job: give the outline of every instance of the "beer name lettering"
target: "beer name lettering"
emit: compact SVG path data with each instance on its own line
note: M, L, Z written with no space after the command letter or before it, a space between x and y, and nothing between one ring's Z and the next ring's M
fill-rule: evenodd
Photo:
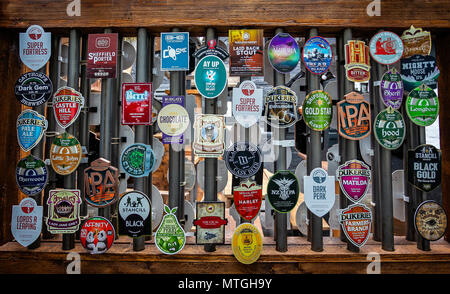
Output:
M105 62L112 62L114 57L116 56L116 52L112 51L114 52L92 52L88 54L88 60L93 60L94 65L95 64L98 62L104 63Z
M22 50L22 54L25 55L47 55L48 53L48 49L46 48L44 48L44 46L43 42L27 42L27 47Z

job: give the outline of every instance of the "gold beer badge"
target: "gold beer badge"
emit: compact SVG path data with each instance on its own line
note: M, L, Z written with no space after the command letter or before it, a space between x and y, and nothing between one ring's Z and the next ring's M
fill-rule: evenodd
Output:
M249 223L243 223L235 229L233 234L232 241L232 247L233 253L236 259L240 262L244 264L251 264L255 262L259 259L262 249L262 239L261 234L257 228L253 224Z
M50 158L51 164L55 172L61 175L67 175L71 173L76 170L81 161L82 155L82 150L81 146L79 142L74 136L67 133L63 133L55 138L51 146L50 151Z

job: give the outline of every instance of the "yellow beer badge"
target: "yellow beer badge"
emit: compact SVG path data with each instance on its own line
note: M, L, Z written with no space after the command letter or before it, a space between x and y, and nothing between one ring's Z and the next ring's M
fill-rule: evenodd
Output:
M253 224L249 223L243 223L236 228L233 234L232 243L232 247L233 253L236 259L240 262L244 264L251 264L255 262L259 259L262 249L262 239L261 235L259 231Z

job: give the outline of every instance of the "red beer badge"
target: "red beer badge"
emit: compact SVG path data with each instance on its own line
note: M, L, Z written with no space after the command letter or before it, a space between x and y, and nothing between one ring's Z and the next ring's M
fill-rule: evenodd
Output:
M339 217L340 224L348 240L353 244L358 247L362 247L366 242L368 240L371 229L372 215L370 208L369 208L363 204L353 204L346 208L341 210Z
M248 181L242 181L239 186L234 187L233 194L235 207L241 217L247 220L251 220L257 216L259 212L261 206L262 200L262 190L261 186L254 181L246 180Z
M68 87L60 87L55 93L53 97L53 104L54 114L56 121L60 127L65 128L69 127L78 117L81 111L84 106L84 98L81 93L72 88Z
M80 232L80 239L82 246L92 254L101 254L106 252L112 245L114 241L115 237L115 231L110 221L103 217L90 217L84 224Z

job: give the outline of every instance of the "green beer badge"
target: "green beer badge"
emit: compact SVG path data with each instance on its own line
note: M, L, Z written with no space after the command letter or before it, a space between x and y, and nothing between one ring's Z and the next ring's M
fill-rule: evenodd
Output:
M439 111L439 103L438 98L435 92L431 88L424 84L423 84L411 91L408 96L406 102L406 111L408 116L416 125L423 126L428 126L434 123L437 118Z
M307 126L316 131L322 131L326 129L330 126L332 118L332 99L330 95L326 92L321 90L317 90L312 92L308 94L303 104L302 111L304 120Z
M404 140L405 136L405 123L402 116L400 112L396 110L391 107L388 107L380 112L375 119L374 125L375 133L375 137L379 144L386 149L393 150L399 148L402 144Z
M181 251L184 247L186 240L185 232L179 223L175 214L177 208L170 209L168 206L164 205L164 209L166 213L163 219L161 224L158 229L155 236L155 244L160 251L165 254L175 254Z

